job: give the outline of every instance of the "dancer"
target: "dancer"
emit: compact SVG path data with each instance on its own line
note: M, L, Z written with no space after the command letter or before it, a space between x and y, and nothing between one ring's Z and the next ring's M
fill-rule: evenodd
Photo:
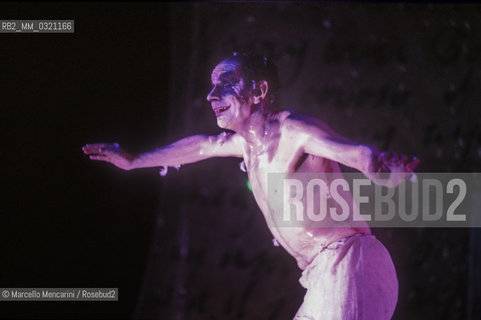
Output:
M397 302L398 284L395 269L390 256L385 248L372 234L366 222L354 223L352 218L341 222L326 217L321 224L307 221L294 226L279 226L274 223L282 213L275 209L268 201L267 173L326 172L340 175L339 163L357 169L375 182L380 182L380 173L397 173L394 185L411 173L419 163L418 159L385 152L380 152L373 147L354 143L337 134L325 124L314 118L289 111L278 111L279 81L276 68L269 59L255 55L235 53L215 66L211 75L212 89L207 96L220 128L228 130L215 136L199 135L190 136L166 146L134 156L126 152L117 144L98 143L84 145L83 150L91 159L109 162L124 170L147 167L161 167L164 174L169 166L174 167L214 157L243 157L243 166L247 172L254 196L267 222L276 242L292 255L303 272L299 281L307 290L304 300L294 319L361 319L372 320L391 319Z

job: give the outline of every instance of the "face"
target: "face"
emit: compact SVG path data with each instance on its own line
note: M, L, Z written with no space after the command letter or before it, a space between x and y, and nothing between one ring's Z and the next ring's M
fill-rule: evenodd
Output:
M207 97L217 118L217 123L219 127L236 131L242 125L243 121L250 116L253 103L253 98L249 86L242 77L239 66L236 62L223 61L215 67L211 75L211 79L213 88Z

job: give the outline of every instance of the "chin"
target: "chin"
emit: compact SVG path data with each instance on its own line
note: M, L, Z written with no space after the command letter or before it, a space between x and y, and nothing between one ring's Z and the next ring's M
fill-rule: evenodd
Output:
M221 118L219 118L218 117L217 122L218 127L225 129L230 129L230 127L228 123Z

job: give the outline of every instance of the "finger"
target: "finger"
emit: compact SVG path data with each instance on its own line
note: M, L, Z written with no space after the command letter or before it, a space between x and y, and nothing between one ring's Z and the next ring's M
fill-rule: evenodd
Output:
M392 160L392 161L396 166L400 166L404 165L404 163L402 158L403 157L397 154L398 153L393 153Z
M87 144L81 148L85 154L96 154L100 153L109 146L107 145L109 144L101 143L98 143L94 144Z
M95 160L108 161L108 157L104 155L91 155L88 157L92 160Z
M96 153L98 150L97 144L87 144L82 147L82 150L85 154Z
M377 168L376 172L379 173L385 173L390 172L390 168L389 167L386 163L385 161L381 161L378 167Z
M379 154L378 159L378 160L382 162L382 161L386 161L390 159L391 157L390 153L388 152L383 152Z
M406 167L409 171L413 171L419 164L420 163L420 159L416 158L418 157L413 157L412 161L406 165Z

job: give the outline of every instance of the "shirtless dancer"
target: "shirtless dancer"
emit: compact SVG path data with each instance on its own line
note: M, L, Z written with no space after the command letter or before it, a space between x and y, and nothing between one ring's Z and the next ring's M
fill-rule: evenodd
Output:
M234 133L222 133L216 136L198 135L187 137L171 144L133 157L121 149L118 144L97 143L85 145L82 150L92 159L109 162L124 170L147 167L167 167L190 163L213 157L236 157L243 158L254 196L267 221L277 220L269 215L282 214L271 209L267 196L267 172L341 172L338 163L357 169L375 182L380 172L402 172L409 175L419 163L418 159L378 151L371 147L353 143L335 133L328 127L316 119L286 111L276 111L278 84L276 67L265 57L243 54L233 54L215 67L211 75L213 88L207 97L216 116L218 126ZM335 320L354 319L377 320L391 318L397 302L398 288L397 276L390 256L384 246L372 235L367 224L355 225L349 221L341 223L326 218L325 228L314 227L308 223L298 227L277 227L272 223L268 223L270 230L278 243L294 257L303 273L300 282L307 290L304 300L294 319L330 319Z

